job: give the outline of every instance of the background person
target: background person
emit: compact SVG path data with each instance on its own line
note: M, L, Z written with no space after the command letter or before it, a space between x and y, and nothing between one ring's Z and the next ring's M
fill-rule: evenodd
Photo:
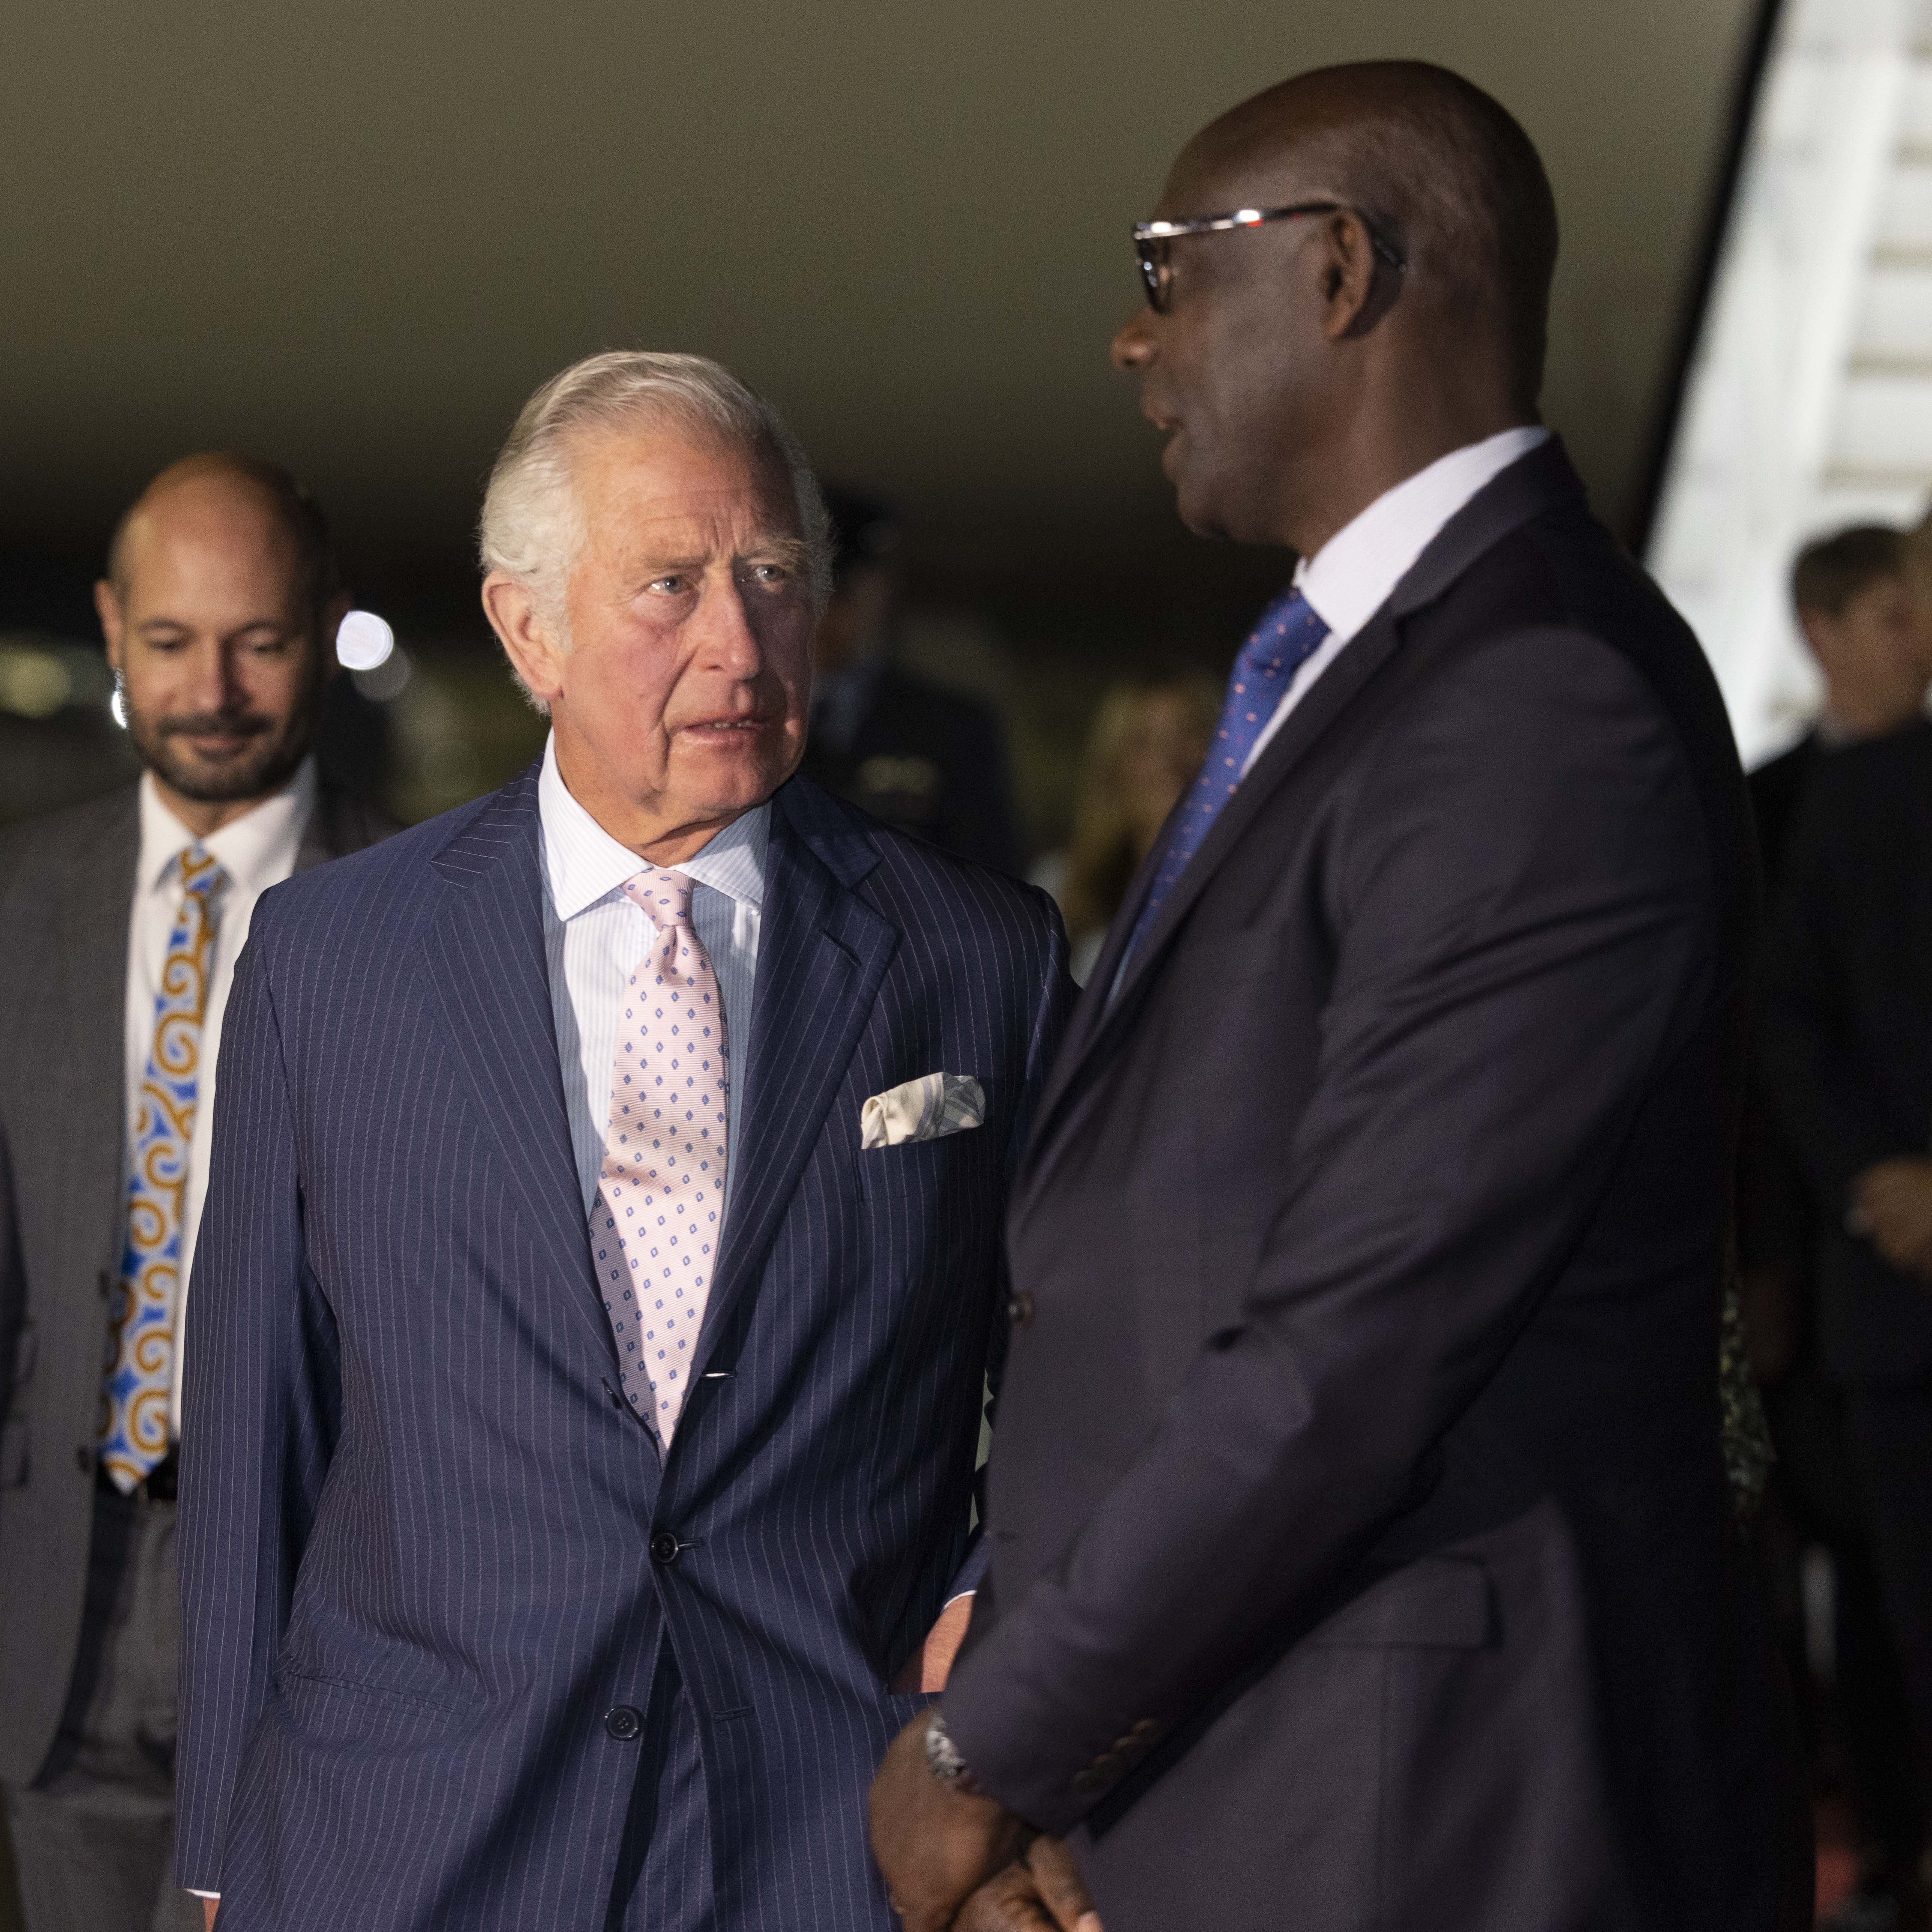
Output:
M387 828L364 807L319 778L310 754L346 598L321 512L282 470L247 456L189 457L158 475L121 521L96 600L132 741L147 769L136 786L0 834L0 912L14 937L8 998L0 1004L0 1773L29 1932L134 1932L201 1924L200 1907L170 1885L178 1634L175 1534L182 1295L209 1170L215 1057L232 975L259 895L292 873L370 843Z
M1821 1222L1819 1345L1825 1374L1846 1392L1852 1459L1889 1628L1903 1666L1914 1736L1913 1815L1888 1825L1893 1879L1911 1925L1932 1920L1922 1871L1928 1766L1932 1764L1932 727L1923 706L1932 671L1932 577L1922 529L1908 542L1900 560L1922 602L1915 621L1893 578L1805 628L1827 678L1827 711L1814 768L1798 808L1766 963L1764 1076L1781 1126L1803 1167Z
M1768 872L1781 873L1805 788L1824 753L1834 747L1888 734L1923 710L1926 685L1926 615L1907 578L1904 533L1885 525L1852 526L1806 545L1792 565L1792 603L1806 645L1824 681L1824 695L1818 720L1794 745L1752 773L1750 786Z
M1220 711L1220 693L1205 676L1186 674L1152 678L1109 688L1097 710L1082 760L1070 845L1036 862L1030 876L1054 894L1067 926L1074 981L1084 986L1133 877L1202 762Z
M1741 1288L1747 1339L1778 1451L1757 1537L1793 1682L1802 1687L1809 1757L1822 1787L1849 1798L1865 1868L1858 1891L1838 1921L1850 1928L1889 1912L1910 1922L1920 1909L1917 1864L1927 1812L1898 1652L1880 1587L1868 1514L1846 1425L1846 1391L1821 1354L1816 1316L1820 1243L1830 1238L1802 1164L1778 1122L1761 1076L1751 1082L1741 1138L1737 1215ZM1925 620L1905 578L1901 532L1869 524L1845 529L1806 545L1791 573L1793 608L1826 688L1819 721L1793 747L1751 774L1750 785L1769 904L1776 905L1786 882L1793 833L1813 780L1841 748L1893 732L1918 714L1924 694ZM1809 1657L1802 1570L1808 1549L1828 1551L1832 1579L1829 1685L1818 1682Z
M1191 529L1292 551L1304 560L1238 656L1210 758L1116 923L1042 1104L1011 1218L1016 1321L989 1474L993 1585L940 1708L902 1733L874 1788L874 1843L914 1932L946 1925L982 1879L981 1921L1023 1924L1028 1872L1009 1866L1022 1822L1064 1837L1108 1930L1362 1925L1769 1927L1809 1912L1811 1874L1781 1855L1792 1811L1766 1640L1720 1451L1718 1329L1756 885L1748 802L1721 699L1694 638L1589 512L1562 449L1536 423L1556 216L1534 149L1495 101L1442 69L1388 62L1306 74L1230 111L1184 149L1142 240L1150 303L1117 335Z
M1004 734L998 718L986 707L916 676L892 659L902 530L886 505L861 493L833 486L825 491L832 540L831 592L814 636L812 709L803 774L892 825L966 858L1018 876L1024 864Z
M863 1791L878 1754L921 1699L889 1687L958 1621L984 1380L1004 1343L1005 1189L1070 998L1062 930L1046 895L889 830L794 774L802 747L823 522L809 470L776 416L718 365L692 356L608 354L562 371L526 405L494 470L482 517L484 606L519 678L552 720L544 756L506 788L268 901L238 980L224 1069L224 1124L195 1292L185 1468L182 1880L220 1894L228 1929L747 1926L889 1930L890 1913L865 1843ZM884 1101L931 1076L943 1087L930 1105Z

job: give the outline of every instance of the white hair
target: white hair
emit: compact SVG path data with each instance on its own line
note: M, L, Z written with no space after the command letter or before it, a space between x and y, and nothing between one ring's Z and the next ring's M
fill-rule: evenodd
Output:
M484 572L500 572L528 587L562 648L569 648L566 602L568 580L586 533L572 459L575 439L597 431L668 425L777 461L788 473L801 533L809 550L811 589L815 608L822 608L830 592L830 518L806 453L774 407L714 360L690 354L614 350L582 359L545 382L523 407L490 470L478 523L478 555ZM532 707L547 713L548 706L530 690L511 666Z

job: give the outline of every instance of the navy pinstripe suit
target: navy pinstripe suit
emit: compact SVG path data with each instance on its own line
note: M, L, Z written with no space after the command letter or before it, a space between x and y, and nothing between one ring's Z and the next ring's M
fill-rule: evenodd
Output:
M1066 1011L1064 935L1042 896L892 833L801 780L778 794L731 1211L686 1411L662 1471L643 1426L613 1396L614 1346L595 1287L566 1120L542 945L536 768L498 794L265 897L237 978L224 1047L214 1168L190 1305L182 1510L184 1645L178 1876L222 1894L224 1932L274 1928L885 1927L890 1917L865 1844L864 1792L878 1756L921 1700L888 1693L965 1561L982 1373L1004 1344L1000 1226L1007 1181ZM976 1074L986 1089L986 1125L939 1140L860 1153L859 1113L866 1096L936 1071Z

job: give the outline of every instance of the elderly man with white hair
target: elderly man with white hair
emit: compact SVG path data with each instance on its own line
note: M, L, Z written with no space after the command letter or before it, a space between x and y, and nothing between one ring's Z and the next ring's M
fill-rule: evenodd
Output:
M891 1914L865 1843L865 1789L877 1757L944 1674L972 1582L971 1489L983 1390L1003 1354L1009 1315L1000 1237L1008 1179L1066 1011L1064 935L1042 896L892 832L801 780L812 634L824 587L824 516L808 467L775 412L712 362L628 353L580 362L531 398L496 461L481 519L484 605L518 680L552 723L543 758L500 792L264 898L227 1014L212 1181L192 1293L182 1489L184 1648L178 1879L219 1899L224 1932L526 1932L526 1927L887 1927Z

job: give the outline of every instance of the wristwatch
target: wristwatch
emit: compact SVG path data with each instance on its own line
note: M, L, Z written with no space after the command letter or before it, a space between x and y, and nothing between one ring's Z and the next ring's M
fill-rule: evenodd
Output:
M927 1766L934 1778L948 1789L963 1796L985 1796L984 1789L962 1757L948 1729L942 1711L935 1705L928 1714L924 1743Z

